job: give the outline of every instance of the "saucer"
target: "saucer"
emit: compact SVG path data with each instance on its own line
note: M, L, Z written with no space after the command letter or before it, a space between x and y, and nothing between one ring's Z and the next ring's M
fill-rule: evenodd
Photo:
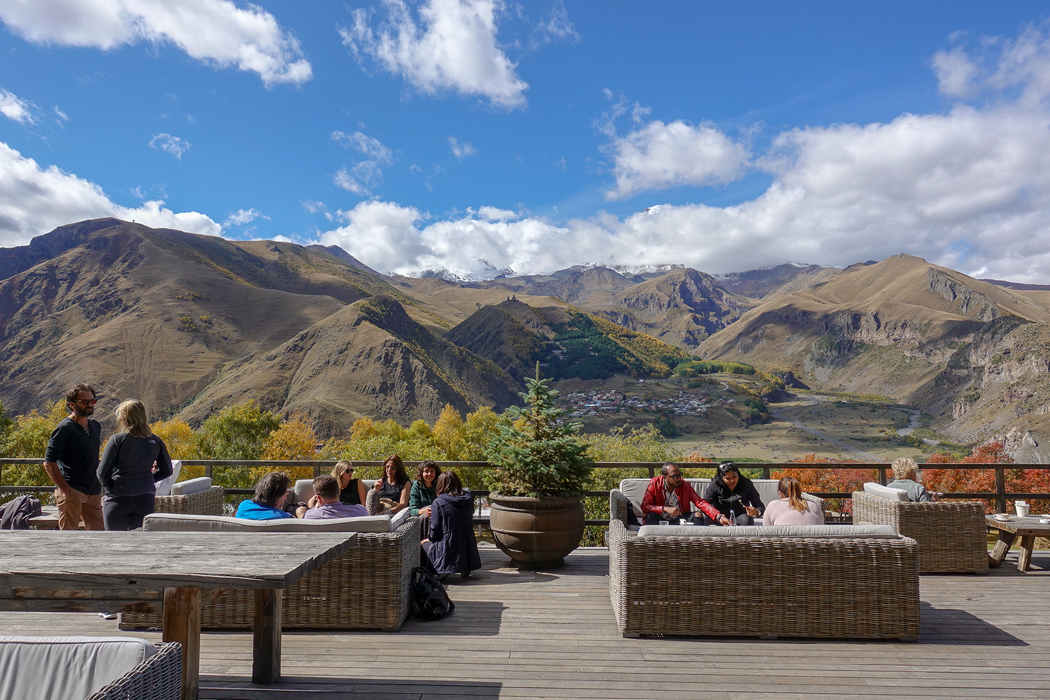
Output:
M1004 514L994 514L993 517L995 520L1002 521L1009 521L1011 518L1011 516Z
M1041 518L1040 517L1039 522L1043 524L1050 524L1050 518Z

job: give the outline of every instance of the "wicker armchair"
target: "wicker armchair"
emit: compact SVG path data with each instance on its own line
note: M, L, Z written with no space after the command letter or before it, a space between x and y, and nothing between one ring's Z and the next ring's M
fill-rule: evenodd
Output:
M893 501L863 492L853 492L852 497L853 523L890 525L898 532L917 541L919 545L920 573L955 572L988 573L987 529L983 503L967 501L905 502Z
M157 644L157 651L134 669L120 678L109 683L87 698L87 700L180 700L182 696L182 649L178 642Z
M844 536L798 535L762 536L774 528L676 528L697 536L637 536L616 519L611 519L608 538L610 595L619 629L625 637L654 634L665 635L853 638L915 640L920 630L918 547L913 539L848 533ZM731 531L754 531L754 535L718 536ZM847 526L807 526L832 531Z
M395 531L388 533L359 533L357 544L346 553L308 574L283 592L282 628L375 629L397 632L410 611L410 590L412 569L419 565L420 539L416 518L404 518ZM201 627L209 629L251 629L254 615L254 596L251 590L227 590L201 607ZM118 626L124 630L161 624L161 613L123 613Z
M202 515L223 515L224 488L218 486L214 486L209 489L186 495L178 495L158 496L155 500L155 512Z

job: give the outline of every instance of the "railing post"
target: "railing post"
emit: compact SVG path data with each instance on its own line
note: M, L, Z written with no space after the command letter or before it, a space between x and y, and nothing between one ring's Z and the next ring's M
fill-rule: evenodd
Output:
M213 478L213 466L211 462L208 462L205 466L205 476L209 478Z
M1001 466L997 466L995 470L996 474L996 505L998 513L1006 513L1006 495L1005 472L1005 468Z
M879 485L886 486L887 482L886 475L886 469L881 466L877 468L878 478Z
M762 468L762 476L761 478L765 479L769 479L770 477L770 469L768 465Z

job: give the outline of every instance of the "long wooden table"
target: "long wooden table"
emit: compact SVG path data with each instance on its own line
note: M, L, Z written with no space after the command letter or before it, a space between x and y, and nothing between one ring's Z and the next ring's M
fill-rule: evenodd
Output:
M211 597L225 589L255 589L255 613L252 681L256 683L273 683L280 675L281 623L281 590L355 545L356 533L88 532L30 531L0 531L0 611L96 612L153 612L163 605L163 639L183 644L183 699L197 700L200 646L200 612L204 588Z
M1025 572L1029 570L1034 546L1035 536L1050 537L1050 523L1039 522L1048 516L1010 516L1008 520L1003 521L995 518L991 515L986 515L988 528L999 530L998 539L989 558L989 567L994 568L999 567L1017 536L1022 537L1019 546L1018 571Z

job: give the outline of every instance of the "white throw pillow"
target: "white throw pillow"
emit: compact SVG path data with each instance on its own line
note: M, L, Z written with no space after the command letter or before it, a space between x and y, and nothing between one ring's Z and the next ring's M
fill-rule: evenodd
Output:
M864 492L871 495L887 499L892 501L907 502L911 501L906 491L899 489L891 488L875 483L868 482L864 484Z
M173 471L172 475L156 483L156 487L155 496L166 496L170 495L172 486L178 481L178 477L181 471L182 465L181 460L173 460L172 465Z

